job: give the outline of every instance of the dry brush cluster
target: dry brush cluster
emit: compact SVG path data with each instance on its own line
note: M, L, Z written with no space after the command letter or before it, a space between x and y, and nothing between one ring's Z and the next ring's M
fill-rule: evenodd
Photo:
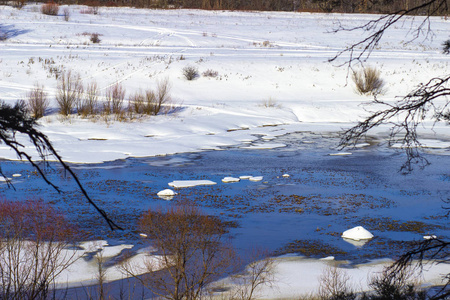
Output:
M114 84L106 88L102 95L96 82L92 81L84 85L79 74L75 74L70 71L63 71L58 77L57 85L56 102L59 113L64 117L68 117L75 113L84 118L91 117L101 116L108 120L111 116L116 120L130 120L143 115L157 115L161 113L168 113L172 108L172 99L170 95L171 85L170 81L166 78L157 82L156 90L149 89L145 91L137 92L126 98L126 90L121 83ZM36 118L40 118L44 116L49 107L49 100L43 86L36 84L34 88L27 94L27 107L30 114Z

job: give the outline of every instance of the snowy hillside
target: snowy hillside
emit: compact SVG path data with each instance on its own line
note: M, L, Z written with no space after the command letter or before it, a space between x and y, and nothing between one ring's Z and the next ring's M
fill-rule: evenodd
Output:
M41 120L42 129L50 138L64 159L73 162L98 162L134 156L149 156L211 149L255 140L254 134L273 136L295 131L337 131L360 119L365 113L361 104L370 100L370 96L360 96L354 92L354 85L345 66L339 66L344 60L331 64L327 60L351 43L363 38L362 32L330 33L340 23L345 26L359 25L375 17L370 15L317 14L277 12L234 12L187 10L142 10L127 8L101 8L98 15L86 13L87 8L82 6L61 7L59 16L42 15L38 5L27 5L21 10L0 6L0 28L8 38L0 43L0 99L10 102L25 98L36 83L43 85L52 103L53 110ZM64 69L80 75L85 86L96 81L103 96L108 87L120 82L126 90L126 99L136 92L155 88L159 80L170 80L172 103L176 108L172 114L144 118L131 122L106 122L99 119L94 122L77 116L64 121L56 112L56 74ZM423 21L418 18L401 24L389 31L367 64L379 69L386 84L384 99L392 101L433 76L438 76L447 72L450 57L441 54L441 42L448 37L448 21L440 18L432 18L433 36L426 40L424 35L408 43L414 36L409 33L410 23ZM189 82L181 73L186 66L197 67L200 77ZM438 124L435 128L441 140L450 139L442 125ZM6 148L0 145L0 157L12 159L16 157ZM89 40L92 33L98 33L101 41L96 45ZM65 22L61 12L66 8L70 13L69 21ZM217 73L216 77L201 76L207 69ZM266 125L284 125L271 128Z

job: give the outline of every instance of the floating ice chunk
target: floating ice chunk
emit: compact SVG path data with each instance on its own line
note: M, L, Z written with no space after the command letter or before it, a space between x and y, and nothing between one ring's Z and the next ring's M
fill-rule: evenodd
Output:
M353 147L356 148L362 148L370 146L370 144L368 143L361 143L357 144Z
M139 235L144 238L148 237L148 235L144 233L140 233Z
M427 235L422 237L427 240L433 239L436 239L438 237L435 235Z
M287 178L291 176L288 174L283 174L282 177Z
M343 156L352 155L352 153L348 152L339 152L337 153L330 153L329 156Z
M257 176L255 177L253 176L248 179L251 181L255 181L253 182L261 181L263 180L263 176Z
M209 180L179 180L177 181L173 181L168 184L170 186L176 188L184 188L197 186L206 185L214 185L217 183Z
M361 247L365 245L369 240L368 239L362 240L356 240L347 238L343 238L344 241L351 244L356 247Z
M226 177L222 179L222 182L227 183L235 182L239 182L240 180L239 178L231 177Z
M19 174L13 174L12 177L20 177L23 175Z
M174 190L169 189L165 189L157 193L158 196L172 196L176 195L176 192L172 191Z
M165 189L157 193L157 196L165 200L172 200L173 198L177 193L170 189Z
M253 144L255 145L241 147L241 148L246 149L256 149L260 150L267 149L272 149L286 147L286 145L285 144L277 143L266 143L262 144Z
M419 141L421 142L421 146L425 148L442 149L450 148L450 142L447 142L439 140L424 139L424 140Z
M244 176L240 176L238 177L242 180L247 180L251 178L253 176L247 175L242 175Z
M357 241L364 240L372 239L374 237L371 233L361 226L358 226L351 229L347 230L343 232L342 237L343 238L349 239Z
M329 257L322 258L319 260L326 261L331 261L335 260L335 257L333 256L327 256Z

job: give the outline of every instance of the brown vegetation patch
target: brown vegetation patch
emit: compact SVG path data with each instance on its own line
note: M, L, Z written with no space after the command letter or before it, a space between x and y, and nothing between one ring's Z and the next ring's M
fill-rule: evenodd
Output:
M296 253L304 255L310 257L324 257L332 255L345 255L348 253L340 249L331 245L318 240L294 240L276 251L276 254L279 255L290 253Z

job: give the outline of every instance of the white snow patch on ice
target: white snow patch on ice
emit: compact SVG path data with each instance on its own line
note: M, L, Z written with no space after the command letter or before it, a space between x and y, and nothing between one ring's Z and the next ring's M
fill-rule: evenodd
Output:
M224 177L222 180L222 182L227 183L239 182L240 180L240 178L230 177Z
M165 200L172 200L177 193L170 189L165 189L163 190L158 192L157 195L159 197Z
M352 153L348 152L338 152L336 153L330 153L329 156L345 156L352 155Z
M257 144L249 146L240 147L240 148L245 149L260 149L258 150L265 149L272 149L286 147L286 145L285 144L277 143L265 143L261 144Z
M372 233L371 233L363 227L362 226L358 226L351 229L347 230L343 232L342 237L343 238L349 239L357 241L364 240L372 239L374 237Z
M178 181L173 181L168 184L170 186L176 188L184 188L197 186L208 185L214 185L217 183L210 180L176 180Z
M255 181L253 182L261 181L263 180L263 176L253 176L248 179L251 181Z

